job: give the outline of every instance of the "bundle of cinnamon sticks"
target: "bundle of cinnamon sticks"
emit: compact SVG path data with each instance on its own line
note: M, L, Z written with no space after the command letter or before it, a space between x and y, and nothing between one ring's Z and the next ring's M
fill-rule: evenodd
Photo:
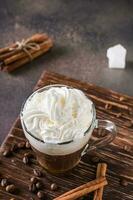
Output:
M53 42L51 38L46 34L42 34L38 33L25 40L23 39L22 41L14 43L9 46L0 49L0 70L2 71L11 72L23 65L31 61L45 53L52 48L53 44Z
M99 163L97 167L96 179L80 186L65 193L58 197L53 199L54 200L74 200L84 196L84 195L89 194L89 193L94 191L94 193L93 200L102 200L103 192L103 188L106 184L107 186L107 181L105 176L106 174L107 164L103 163Z

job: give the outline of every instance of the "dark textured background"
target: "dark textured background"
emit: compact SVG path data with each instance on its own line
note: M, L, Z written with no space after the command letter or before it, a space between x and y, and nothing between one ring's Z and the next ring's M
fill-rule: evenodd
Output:
M131 0L82 0L3 0L5 1L0 0L0 47L1 47L13 41L20 40L37 32L46 32L53 37L55 41L55 45L52 51L49 53L31 63L26 65L12 74L0 73L0 142L2 142L13 122L19 113L21 105L25 99L31 92L33 87L44 69L61 73L83 81L85 81L99 85L123 93L130 95L133 95L133 58L132 54L133 50L133 1ZM114 70L108 69L107 64L106 53L107 47L120 43L126 47L128 51L127 60L127 66L125 70Z

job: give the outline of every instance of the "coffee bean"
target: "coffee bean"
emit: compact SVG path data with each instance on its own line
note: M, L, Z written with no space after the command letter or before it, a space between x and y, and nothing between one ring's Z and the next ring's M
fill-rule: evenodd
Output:
M28 147L28 149L31 148L31 146L29 142L27 141L25 145L27 149Z
M29 158L26 156L23 157L23 162L24 164L28 164L29 162Z
M2 187L6 187L8 184L8 180L6 178L1 180L1 185Z
M18 148L23 149L21 148L25 148L25 144L27 143L24 142L20 142L19 144L18 142L18 146L17 144Z
M38 181L39 180L35 177L31 177L30 181L33 183L37 183Z
M51 186L51 190L53 191L57 190L58 187L56 183L52 183Z
M14 184L10 184L12 185L7 185L6 187L6 191L10 193L14 193L16 190L16 188Z
M6 157L10 156L12 152L11 151L10 149L7 149L3 151L3 156Z
M37 189L36 188L35 184L33 183L29 185L29 191L33 192L34 193L35 193Z
M37 196L39 199L44 199L45 195L44 192L40 191L38 191Z
M100 158L96 156L93 156L91 159L92 162L94 163L98 163L100 160Z
M17 200L15 198L11 198L10 200Z
M40 177L42 176L42 172L40 170L34 169L33 171L35 176Z
M43 188L42 187L42 186L41 182L37 182L36 184L36 188L39 189Z
M15 143L16 144L12 144L11 151L15 152L18 148L17 144Z
M120 182L121 185L126 187L128 185L128 181L124 179L121 179Z

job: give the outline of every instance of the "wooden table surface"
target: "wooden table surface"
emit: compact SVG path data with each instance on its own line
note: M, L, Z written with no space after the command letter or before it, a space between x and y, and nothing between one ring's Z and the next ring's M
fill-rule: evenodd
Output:
M97 113L97 118L106 119L111 120L116 123L118 131L117 136L113 142L107 146L84 156L78 166L71 171L61 176L52 175L48 173L43 170L44 176L40 178L44 185L43 190L46 195L45 199L51 199L75 187L94 179L96 172L96 164L93 160L94 156L98 157L100 161L108 163L107 177L108 183L104 190L104 200L110 200L108 199L119 200L129 200L133 199L133 120L133 98L128 96L119 94L115 92L102 88L96 86L88 83L84 83L61 75L50 72L43 73L34 90L49 84L64 84L69 85L75 87L84 91L88 97L90 97L95 104ZM3 143L1 148L0 163L0 176L3 178L8 178L10 182L15 184L18 189L17 193L13 194L6 192L4 188L0 186L0 200L8 200L12 197L18 200L29 200L32 196L34 200L38 199L36 195L29 192L28 187L30 179L33 175L33 169L42 169L38 164L35 158L32 159L30 165L26 165L22 162L22 158L25 152L29 151L33 153L31 149L29 150L23 149L12 153L12 155L8 157L4 157L2 154L3 150L12 146L12 145L26 140L21 127L20 121L21 120L17 119L7 137ZM50 184L53 182L57 183L59 187L57 191L54 192L50 190ZM120 185L121 180L127 181L128 185L124 186Z

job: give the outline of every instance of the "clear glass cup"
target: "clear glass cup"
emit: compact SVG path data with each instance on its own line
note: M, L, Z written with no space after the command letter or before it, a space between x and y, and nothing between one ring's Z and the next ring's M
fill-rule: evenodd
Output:
M93 116L91 125L89 126L87 130L84 134L83 138L72 140L65 143L47 143L42 140L41 139L34 136L34 134L28 131L24 123L23 116L23 112L25 104L22 107L20 115L21 122L25 136L29 141L34 152L36 153L37 159L41 166L45 168L47 170L52 173L62 173L71 169L76 166L79 162L82 156L88 152L89 151L95 150L97 148L102 147L113 141L116 135L116 127L114 123L108 120L106 120L96 119L96 112L95 107L93 102L92 101ZM95 128L98 128L103 129L107 131L105 137L102 137L91 143L90 144L90 139ZM42 88L36 91L29 96L25 103L31 99L36 93L45 91L52 87L63 87L72 88L72 87L64 85L54 84L56 85L49 85Z

